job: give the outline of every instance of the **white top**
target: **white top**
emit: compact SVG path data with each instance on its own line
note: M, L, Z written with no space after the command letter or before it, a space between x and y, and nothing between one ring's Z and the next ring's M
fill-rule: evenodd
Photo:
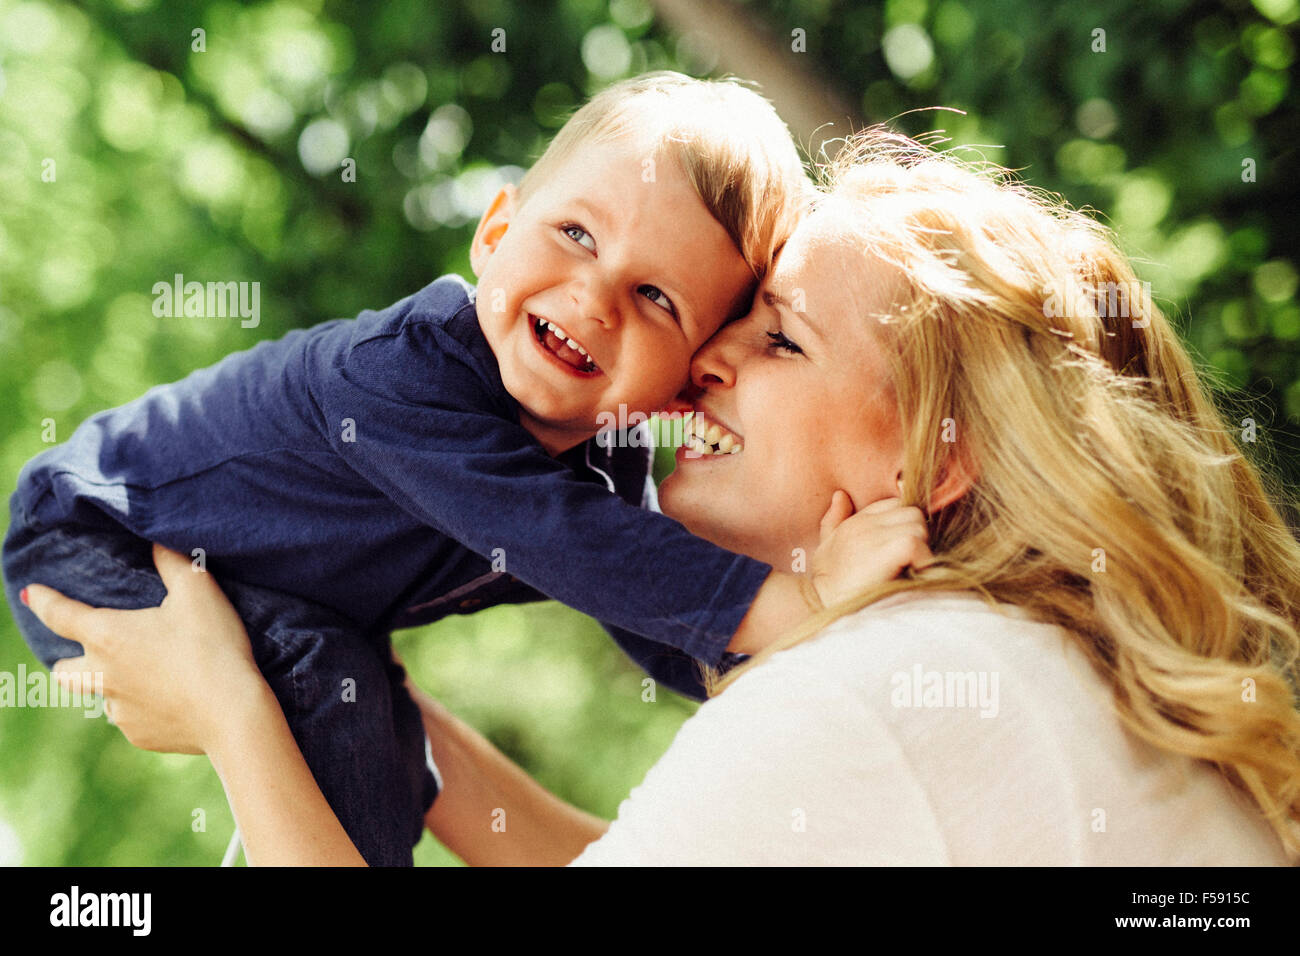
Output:
M1258 812L1207 764L1158 750L1129 734L1116 717L1110 692L1063 629L1031 621L1018 607L992 608L971 593L897 595L833 623L820 636L781 653L746 674L682 725L671 747L624 802L606 835L586 848L573 865L1254 865L1287 863L1280 842Z

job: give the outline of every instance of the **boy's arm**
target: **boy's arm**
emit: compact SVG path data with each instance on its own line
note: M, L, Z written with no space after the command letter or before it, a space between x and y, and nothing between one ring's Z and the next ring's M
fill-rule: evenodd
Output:
M799 593L782 576L769 585L770 565L725 550L695 536L672 519L634 507L550 457L517 422L515 406L455 355L455 344L439 341L446 332L427 323L405 323L397 334L354 344L320 385L321 424L339 458L394 504L541 592L594 617L676 648L716 666L760 591L766 592L742 632L742 639L795 618L790 600ZM356 424L346 439L331 424L347 419Z
M632 662L660 686L666 687L692 700L703 701L707 696L700 667L700 662L679 650L610 624L602 622L602 626ZM724 658L724 666L730 662Z
M838 491L823 522L822 541L812 557L809 576L775 571L768 564L726 550L690 533L678 521L634 506L586 480L550 456L518 422L518 406L465 360L465 346L428 321L405 321L381 334L351 345L320 384L321 425L337 456L391 502L542 593L601 620L676 648L714 667L726 651L754 654L821 609L820 593L842 593L890 578L908 561L895 562L895 549L873 553L872 516L853 516L848 495ZM912 509L924 549L924 524L919 511ZM342 420L353 425L345 433L329 425Z
M816 590L806 577L788 572L774 571L769 574L727 646L727 651L753 655L824 608Z

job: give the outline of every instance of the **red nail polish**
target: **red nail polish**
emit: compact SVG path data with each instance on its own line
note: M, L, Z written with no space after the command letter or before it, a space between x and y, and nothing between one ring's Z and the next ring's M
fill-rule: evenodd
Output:
M28 590L25 586L20 592L20 599L24 605L29 605Z

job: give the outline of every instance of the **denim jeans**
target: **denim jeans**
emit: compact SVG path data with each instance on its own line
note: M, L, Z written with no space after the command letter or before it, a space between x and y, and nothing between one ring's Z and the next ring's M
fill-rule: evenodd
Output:
M363 858L371 865L412 866L412 849L421 837L424 816L440 789L418 708L403 685L404 670L392 660L388 634L367 634L327 609L282 593L230 580L219 581L247 627L256 663L279 701L295 740L324 795ZM167 592L153 566L150 543L115 527L42 526L12 501L11 524L3 545L4 592L23 638L43 664L82 654L81 645L52 633L19 601L18 592L29 583L45 584L89 605L125 609L159 606Z

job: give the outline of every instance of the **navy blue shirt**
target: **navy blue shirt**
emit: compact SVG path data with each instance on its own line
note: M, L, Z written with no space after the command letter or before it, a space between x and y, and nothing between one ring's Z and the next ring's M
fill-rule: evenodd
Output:
M290 332L86 420L68 441L27 463L15 495L38 522L117 526L185 553L201 547L213 573L298 595L342 613L366 628L410 626L484 604L549 596L602 620L635 659L662 659L677 676L689 665L675 650L714 666L722 662L724 650L771 567L698 539L669 517L637 507L608 480L593 480L589 444L553 459L524 428L477 322L473 286L448 275L386 309ZM668 682L690 692L693 677Z

